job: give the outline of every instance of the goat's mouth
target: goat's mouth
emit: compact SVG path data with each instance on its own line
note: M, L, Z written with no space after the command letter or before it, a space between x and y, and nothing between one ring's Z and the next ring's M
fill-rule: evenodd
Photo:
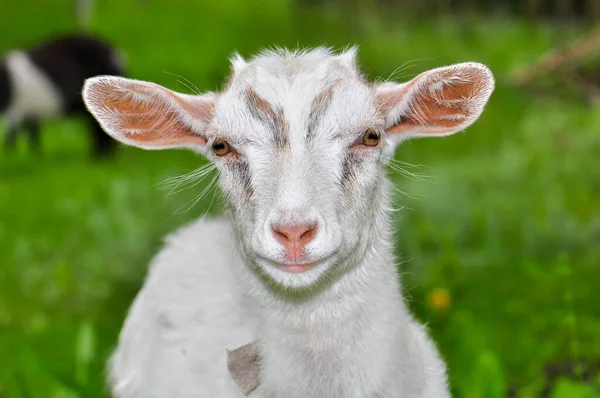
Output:
M293 261L287 261L283 259L267 258L268 257L259 256L256 258L257 262L262 268L266 270L270 269L279 274L293 274L297 275L304 274L312 274L319 269L327 269L335 260L335 252L326 256L312 257L306 257Z
M307 263L289 263L291 264L283 263L273 263L279 269L286 272L295 274L309 271L318 264L314 262L309 262Z

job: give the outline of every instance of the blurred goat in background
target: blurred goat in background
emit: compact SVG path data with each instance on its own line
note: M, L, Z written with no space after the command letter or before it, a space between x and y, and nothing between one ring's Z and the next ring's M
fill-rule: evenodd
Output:
M102 156L111 153L115 147L115 142L104 132L87 112L81 97L81 91L85 79L99 75L124 75L125 69L121 53L108 43L98 38L83 34L75 34L54 38L27 49L12 50L6 54L0 62L0 112L6 119L5 145L8 150L12 150L16 143L18 133L22 130L27 130L31 148L35 150L39 149L39 139L40 123L50 118L80 115L88 119L93 142L93 155Z

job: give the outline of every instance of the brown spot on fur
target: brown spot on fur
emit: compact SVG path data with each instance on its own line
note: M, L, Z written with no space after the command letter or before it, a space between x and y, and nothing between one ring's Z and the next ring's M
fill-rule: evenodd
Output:
M261 123L268 127L272 132L274 141L281 147L284 147L288 142L288 132L289 128L288 123L283 114L283 110L279 107L275 109L264 99L257 94L252 88L248 87L245 91L244 96L246 104L252 116Z
M260 362L261 360L257 341L255 341L231 351L227 350L227 364L230 375L245 397L249 395L260 385Z
M308 122L307 129L308 136L310 137L318 124L322 117L325 113L330 104L334 88L339 84L340 80L336 80L326 89L317 96L313 101L311 105L311 109Z

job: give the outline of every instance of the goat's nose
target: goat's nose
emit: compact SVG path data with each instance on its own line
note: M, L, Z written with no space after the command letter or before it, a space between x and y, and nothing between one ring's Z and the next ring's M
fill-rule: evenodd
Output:
M295 224L273 225L272 230L274 236L289 252L301 250L315 237L318 227L317 223L310 224Z

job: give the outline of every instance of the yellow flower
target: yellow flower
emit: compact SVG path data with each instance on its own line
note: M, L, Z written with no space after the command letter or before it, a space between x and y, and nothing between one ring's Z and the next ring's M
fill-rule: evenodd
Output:
M443 313L447 312L450 306L451 302L451 298L450 294L448 290L444 288L434 288L428 295L428 303L430 307L437 312L443 312Z

